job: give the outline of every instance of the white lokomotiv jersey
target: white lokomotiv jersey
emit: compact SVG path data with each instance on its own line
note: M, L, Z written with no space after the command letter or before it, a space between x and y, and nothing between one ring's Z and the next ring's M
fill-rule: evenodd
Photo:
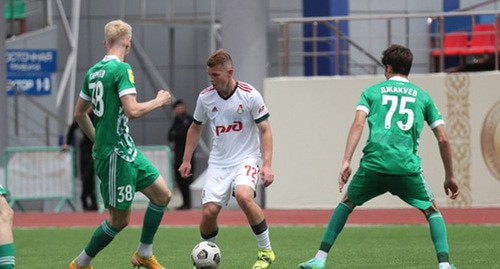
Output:
M226 98L221 97L213 86L208 87L201 92L198 97L193 117L194 124L204 124L209 121L212 134L212 148L209 158L208 164L219 167L227 167L235 165L248 158L255 158L260 161L261 157L260 142L260 137L257 123L261 122L269 117L269 113L261 95L254 87L249 84L238 81L232 95Z

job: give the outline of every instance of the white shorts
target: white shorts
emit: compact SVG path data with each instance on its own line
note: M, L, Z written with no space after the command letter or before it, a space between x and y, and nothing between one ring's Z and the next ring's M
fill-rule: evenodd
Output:
M219 167L213 167L209 166L206 173L206 179L202 194L202 204L212 202L222 206L227 205L232 194L233 196L234 188L239 185L245 185L251 187L255 192L260 176L260 172L259 161L255 159L248 159L234 166L221 168Z

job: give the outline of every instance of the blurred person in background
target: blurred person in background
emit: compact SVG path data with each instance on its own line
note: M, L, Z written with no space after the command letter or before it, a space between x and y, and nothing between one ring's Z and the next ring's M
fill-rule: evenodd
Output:
M180 210L187 210L191 209L191 197L190 186L194 179L192 175L186 178L182 178L180 174L177 170L182 163L188 129L193 119L191 115L187 113L186 104L181 100L177 100L173 105L173 109L175 116L172 124L168 132L168 141L173 142L174 146L174 154L175 180L178 186L182 196L183 204L175 209ZM194 171L194 160L191 164Z
M69 150L70 145L74 146L78 143L78 147L77 151L79 159L78 161L79 165L80 177L82 184L81 196L80 197L82 205L84 211L95 211L99 208L96 201L95 184L95 178L94 163L92 155L93 142L82 132L79 137L75 131L80 130L78 123L75 120L68 129L64 143L62 147L65 151ZM88 114L92 121L93 116L92 111L90 108ZM80 139L79 142L76 141L77 135Z

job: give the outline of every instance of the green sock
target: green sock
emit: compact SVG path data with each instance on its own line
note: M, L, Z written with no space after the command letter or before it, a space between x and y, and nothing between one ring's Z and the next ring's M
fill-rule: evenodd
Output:
M153 244L153 239L160 225L165 211L167 207L167 205L162 206L156 205L152 203L149 203L144 218L143 223L143 227L142 229L140 242L146 244Z
M336 208L333 213L324 233L320 246L320 250L328 253L335 241L338 236L342 230L349 216L352 211L346 204L341 202Z
M105 220L95 231L91 239L85 248L85 252L91 257L95 257L98 253L108 245L120 231L114 228Z
M449 262L448 254L448 250L447 231L445 223L443 218L440 212L438 210L426 217L429 223L431 237L435 247L435 250L437 254L438 262Z
M0 269L3 269L14 268L15 262L15 247L14 243L10 243L8 244L0 245Z

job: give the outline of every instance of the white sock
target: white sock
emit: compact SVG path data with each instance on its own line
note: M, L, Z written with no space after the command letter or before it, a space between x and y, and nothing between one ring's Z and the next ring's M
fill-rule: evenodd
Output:
M450 264L447 262L441 262L443 263L439 263L439 269L448 269L450 268Z
M208 241L214 243L216 243L217 237L218 236L216 236L206 239L202 237L200 237L200 241Z
M138 247L137 251L140 257L147 258L153 255L153 246L154 245L150 244L139 243L139 247Z
M258 248L262 250L272 250L271 244L269 236L269 231L267 228L265 231L257 235L255 235L257 240Z
M91 260L92 262L93 257L91 257L83 250L79 255L76 260L78 264L78 265L83 266L90 266Z
M326 259L328 255L328 253L324 251L320 250L318 250L317 255L316 253L315 258L322 260L326 260Z

